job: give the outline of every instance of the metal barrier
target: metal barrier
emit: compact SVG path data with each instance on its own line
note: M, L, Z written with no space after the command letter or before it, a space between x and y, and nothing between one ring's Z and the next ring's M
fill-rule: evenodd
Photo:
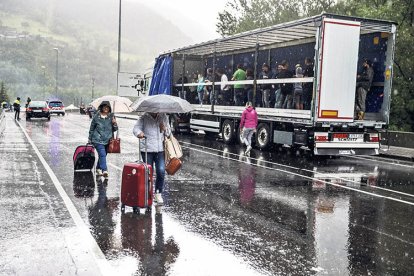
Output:
M403 147L408 148L414 148L414 133L412 132L403 132L393 131L389 131L387 132L389 133L384 135L389 137L387 139L388 141L384 143L385 145L389 144L389 146Z
M2 135L5 129L6 124L5 117L5 112L3 108L0 108L0 135Z

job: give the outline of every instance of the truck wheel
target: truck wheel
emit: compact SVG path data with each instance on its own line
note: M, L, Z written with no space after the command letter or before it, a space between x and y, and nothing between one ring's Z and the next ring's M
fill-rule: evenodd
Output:
M222 137L224 141L226 144L230 144L233 143L236 137L236 135L233 122L230 120L225 120L222 126Z
M256 146L261 149L265 149L269 147L271 144L271 137L270 128L267 124L263 123L260 123L257 129L256 136Z

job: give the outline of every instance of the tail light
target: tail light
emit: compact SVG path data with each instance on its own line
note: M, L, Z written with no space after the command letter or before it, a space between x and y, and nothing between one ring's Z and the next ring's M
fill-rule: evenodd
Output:
M328 133L315 133L315 141L318 142L327 142L329 140L328 137Z
M42 111L48 111L50 109L46 108L43 108Z
M369 136L369 142L378 142L380 141L379 136L379 134L377 133L370 133Z
M32 111L32 108L26 108L26 111L30 111L28 112Z

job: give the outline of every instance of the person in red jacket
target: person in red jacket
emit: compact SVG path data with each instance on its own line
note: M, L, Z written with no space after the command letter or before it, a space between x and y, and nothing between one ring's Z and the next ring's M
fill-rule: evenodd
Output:
M258 124L258 116L256 111L251 102L247 102L246 105L246 109L243 111L239 127L243 134L242 135L242 142L246 144L247 147L245 152L246 156L250 151L252 149L251 144L251 139L253 135L256 131L256 128Z

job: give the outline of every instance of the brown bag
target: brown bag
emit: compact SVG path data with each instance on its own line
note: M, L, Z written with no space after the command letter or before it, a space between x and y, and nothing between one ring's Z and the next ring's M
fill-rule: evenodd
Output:
M107 153L119 153L121 152L121 148L120 143L121 141L119 137L119 133L117 130L117 134L115 138L113 137L109 140L108 149Z
M173 175L181 168L182 162L181 160L175 157L171 158L166 164L165 168L168 175Z
M176 158L180 159L183 155L181 147L177 139L172 135L169 136L171 137L165 137L164 144L165 158L166 162L175 157Z

